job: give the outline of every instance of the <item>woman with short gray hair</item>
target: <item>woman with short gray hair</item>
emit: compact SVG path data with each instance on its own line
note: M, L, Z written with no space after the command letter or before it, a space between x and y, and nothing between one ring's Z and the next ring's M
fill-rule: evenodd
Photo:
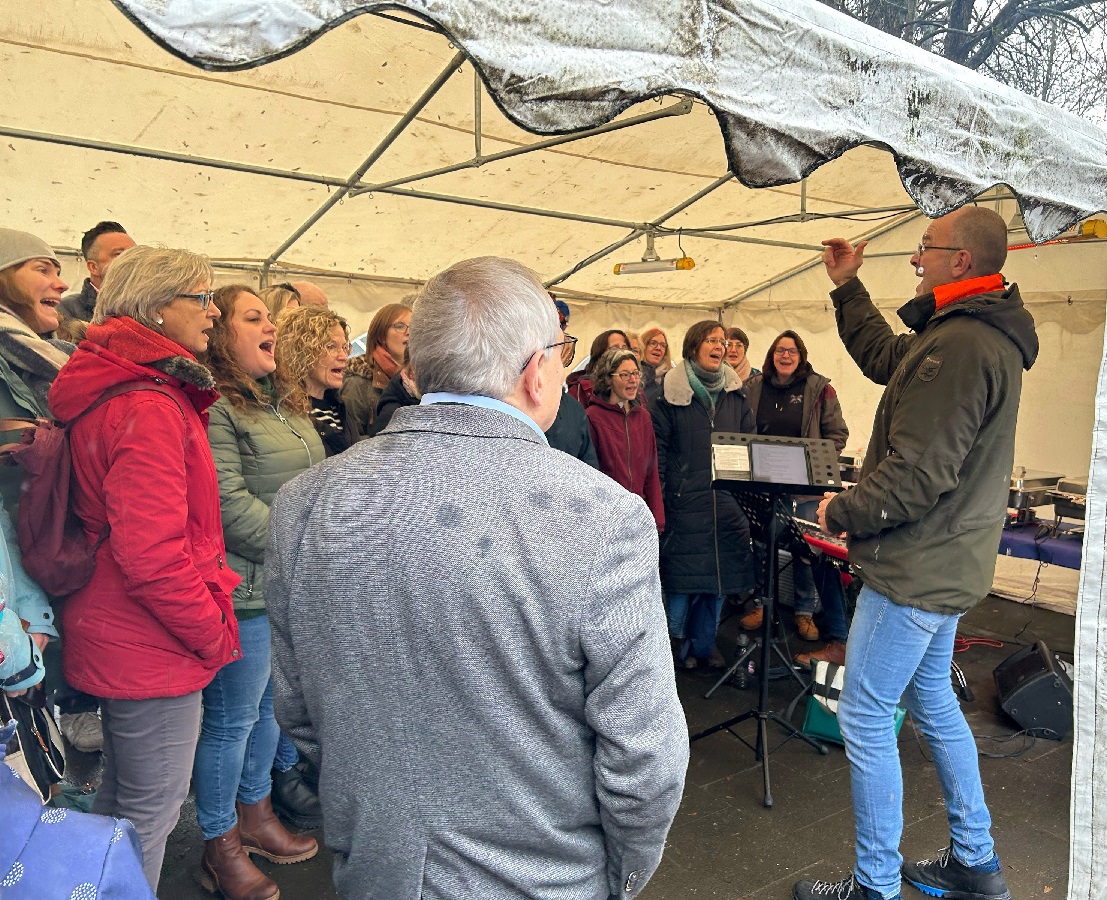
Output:
M222 666L242 656L231 596L240 579L226 565L217 476L207 438L207 409L218 398L211 373L198 362L219 309L212 303L211 268L206 258L187 251L134 247L117 257L104 280L87 337L59 373L48 396L54 417L69 423L73 471L71 503L87 534L96 537L95 569L88 583L69 597L63 609L62 669L70 685L102 699L104 776L93 807L97 813L130 819L140 837L146 877L156 892L165 846L187 793L201 717L201 693Z

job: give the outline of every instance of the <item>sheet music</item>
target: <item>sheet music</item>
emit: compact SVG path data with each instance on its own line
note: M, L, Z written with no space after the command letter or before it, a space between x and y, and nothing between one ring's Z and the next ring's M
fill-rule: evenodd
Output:
M713 478L728 477L748 480L750 475L750 459L748 446L743 444L712 444L712 455Z
M810 479L805 448L799 445L756 443L752 445L753 470L757 481L785 484L810 484Z

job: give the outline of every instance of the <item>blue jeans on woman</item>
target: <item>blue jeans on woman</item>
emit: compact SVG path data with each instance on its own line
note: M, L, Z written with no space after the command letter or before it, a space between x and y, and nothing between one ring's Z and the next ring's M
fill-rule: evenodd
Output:
M682 661L690 656L705 660L710 658L714 650L717 632L724 600L724 596L705 594L667 594L667 614L670 636L683 641L678 657Z
M859 596L847 646L844 686L837 715L851 769L851 786L855 821L857 861L855 872L858 881L889 899L901 895L902 776L893 713L900 698L927 741L945 798L954 856L970 868L994 857L990 815L984 800L975 741L962 713L951 684L950 669L959 615L937 613L901 605L865 586Z
M237 821L235 800L252 806L271 794L271 773L279 732L273 712L270 655L270 628L267 614L238 621L242 657L222 667L203 693L203 718L193 766L193 779L198 819L205 841L220 836L233 828Z

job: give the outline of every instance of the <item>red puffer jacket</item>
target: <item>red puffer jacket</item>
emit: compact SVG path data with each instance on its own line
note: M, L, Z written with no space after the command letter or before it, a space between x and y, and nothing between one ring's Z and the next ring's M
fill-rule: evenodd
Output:
M664 508L659 478L656 441L651 416L642 405L635 401L626 412L619 406L605 401L594 394L586 411L600 470L627 489L644 499L652 512L659 531L664 530L665 523Z
M230 595L240 579L226 566L217 477L207 438L207 409L217 398L210 373L180 345L124 316L88 328L87 336L54 381L48 397L52 413L67 422L86 409L108 388L123 381L158 380L172 391L177 402L157 391L133 391L117 396L76 422L70 436L74 476L71 500L91 542L110 524L110 533L98 553L91 582L67 599L63 608L63 672L71 685L96 696L119 699L147 699L180 696L206 687L220 667L242 655Z

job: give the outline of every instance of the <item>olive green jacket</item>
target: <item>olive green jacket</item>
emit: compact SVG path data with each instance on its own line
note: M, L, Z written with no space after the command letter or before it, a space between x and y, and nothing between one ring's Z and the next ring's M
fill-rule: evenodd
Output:
M222 397L210 408L208 434L219 482L221 514L228 564L243 579L232 595L236 612L259 614L265 611L263 562L268 534L269 508L278 490L289 480L325 458L323 445L310 419L289 413L286 408L249 403L245 409L236 409L226 397Z
M918 296L899 310L899 316L916 332L896 335L856 277L832 292L839 334L850 354L870 380L887 386L878 407L860 482L831 501L825 513L830 530L847 532L850 564L867 585L899 604L947 614L961 613L974 607L990 591L1007 501L1023 370L1031 368L1039 348L1032 315L1023 306L1017 286L960 299L936 312L932 292Z

